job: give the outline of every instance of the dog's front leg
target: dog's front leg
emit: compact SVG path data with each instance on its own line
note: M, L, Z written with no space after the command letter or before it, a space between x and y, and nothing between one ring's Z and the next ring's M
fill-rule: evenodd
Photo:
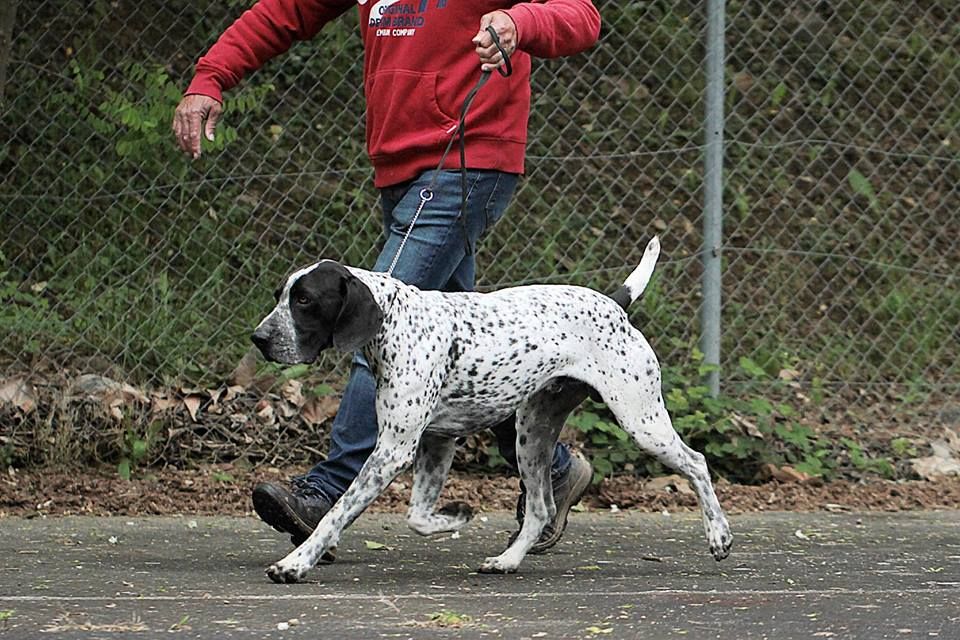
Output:
M374 450L349 488L321 520L312 534L301 545L280 561L270 566L265 572L276 583L291 583L300 581L326 551L338 544L341 531L354 521L413 460L416 448L416 440L388 442L381 433Z
M326 551L337 545L342 531L357 518L414 459L418 444L439 396L440 384L439 373L434 373L435 378L429 379L425 389L422 378L397 376L378 380L376 407L378 423L378 436L375 448L347 490L321 520L306 541L282 560L270 566L266 573L275 582L299 582Z

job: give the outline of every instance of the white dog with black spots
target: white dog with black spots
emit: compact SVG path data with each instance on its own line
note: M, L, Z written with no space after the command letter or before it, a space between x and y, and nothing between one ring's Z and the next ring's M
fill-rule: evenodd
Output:
M555 514L549 471L553 450L567 415L589 394L600 398L642 449L690 481L699 499L709 550L718 561L728 556L733 539L714 491L704 457L684 444L673 428L662 397L659 363L644 335L631 325L624 309L645 290L661 248L656 237L648 245L639 266L612 297L578 286L537 285L509 288L491 293L450 293L423 291L382 274L322 261L291 274L277 293L277 304L254 331L253 341L268 360L286 364L313 362L324 348L363 352L377 381L378 436L376 446L353 483L302 545L266 570L274 582L299 582L327 550L337 546L342 531L411 463L415 469L408 517L410 528L423 535L460 530L470 519L473 511L462 503L435 509L453 459L456 439L488 428L516 413L518 467L527 492L524 522L515 540L498 556L486 558L478 570L485 573L513 573Z

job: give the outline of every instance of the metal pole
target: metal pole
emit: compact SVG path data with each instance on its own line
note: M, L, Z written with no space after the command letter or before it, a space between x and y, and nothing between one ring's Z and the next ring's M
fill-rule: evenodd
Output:
M719 366L720 360L721 292L721 257L722 235L724 98L724 36L725 0L707 0L705 151L704 213L702 258L703 264L702 289L703 299L701 323L701 347L705 363ZM706 382L712 396L717 397L720 389L720 378L719 369L708 373Z

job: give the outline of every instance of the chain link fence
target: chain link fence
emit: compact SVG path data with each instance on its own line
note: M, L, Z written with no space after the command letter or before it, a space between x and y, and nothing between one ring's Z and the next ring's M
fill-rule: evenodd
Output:
M194 62L244 8L245 0L164 1L12 1L0 17L10 50L0 49L5 80L0 153L0 374L7 403L19 399L9 381L36 389L88 373L132 385L138 394L176 388L181 397L223 383L248 351L250 331L272 304L271 291L290 268L329 256L360 267L372 265L380 240L378 199L363 144L362 50L354 11L255 74L229 95L217 140L193 163L178 155L168 127ZM911 391L948 401L960 389L960 300L957 271L960 255L960 4L940 1L837 0L830 2L727 2L726 14L722 381L724 393L736 393L757 368L813 390L851 400L886 396L894 406ZM481 289L536 282L581 284L611 292L633 268L651 234L660 233L665 251L655 279L635 317L667 366L690 361L697 346L702 246L705 8L698 2L599 2L604 27L599 45L575 58L535 62L527 174L505 218L479 248ZM329 359L310 373L323 382L339 380L345 362ZM218 406L208 394L199 409Z

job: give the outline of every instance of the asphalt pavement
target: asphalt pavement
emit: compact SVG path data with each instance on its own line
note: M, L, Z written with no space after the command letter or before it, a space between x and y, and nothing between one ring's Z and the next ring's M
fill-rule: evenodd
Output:
M513 525L510 513L481 514L457 537L421 538L409 530L398 515L366 514L345 533L336 563L316 567L304 584L278 585L268 581L263 569L290 550L289 541L254 519L193 517L0 519L0 636L15 638L324 638L340 640L382 638L532 638L748 639L835 638L840 639L929 638L960 640L960 511L889 514L755 514L730 517L736 541L730 558L717 564L707 550L698 514L575 513L563 541L551 554L528 557L516 575L479 575L475 570L485 556L498 554Z

